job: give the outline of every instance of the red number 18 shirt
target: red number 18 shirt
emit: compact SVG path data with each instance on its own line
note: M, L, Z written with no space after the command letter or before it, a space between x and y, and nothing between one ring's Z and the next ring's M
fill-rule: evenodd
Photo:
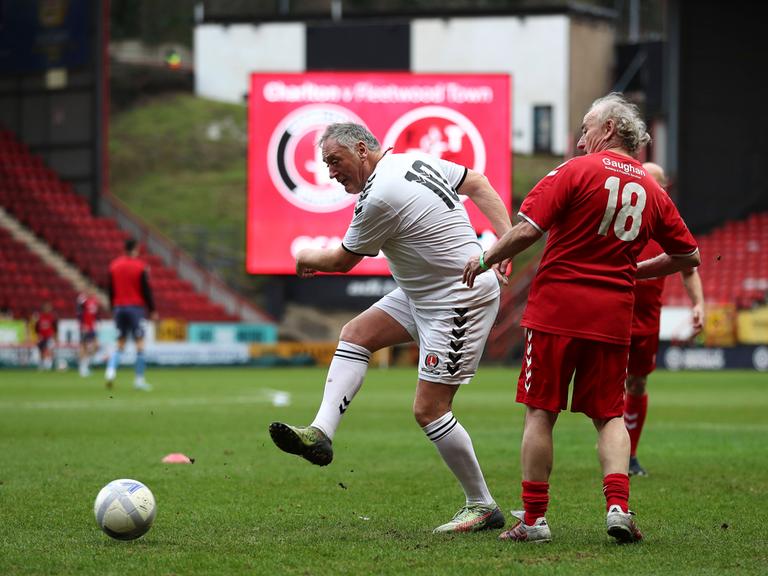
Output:
M538 272L532 285L521 325L545 332L618 344L629 344L634 296L635 277L638 254L652 236L670 256L684 256L697 252L697 245L668 195L642 167L641 163L627 156L610 152L601 152L573 158L552 171L537 184L522 204L519 215L542 232L549 232Z

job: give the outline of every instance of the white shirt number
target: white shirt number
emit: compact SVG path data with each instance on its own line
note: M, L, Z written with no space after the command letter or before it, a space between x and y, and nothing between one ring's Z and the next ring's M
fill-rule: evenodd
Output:
M632 241L638 236L642 220L642 212L646 203L646 193L643 187L635 182L629 182L623 187L621 199L621 207L615 220L613 228L617 238L624 241ZM613 176L606 179L605 186L609 193L604 215L598 230L598 234L606 236L616 211L620 182L618 177ZM626 229L627 221L631 217L631 226L629 230ZM632 204L633 195L636 195L636 203Z

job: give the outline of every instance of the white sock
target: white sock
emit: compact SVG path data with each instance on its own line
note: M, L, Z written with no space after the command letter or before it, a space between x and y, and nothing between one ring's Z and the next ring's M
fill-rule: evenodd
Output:
M450 411L441 417L422 428L428 438L432 441L446 464L456 477L465 492L466 503L470 505L475 504L492 505L494 501L489 491L475 454L470 436Z
M324 391L322 403L311 426L319 428L328 438L332 440L343 416L352 400L360 388L368 368L371 352L360 346L339 340L338 346L329 368Z

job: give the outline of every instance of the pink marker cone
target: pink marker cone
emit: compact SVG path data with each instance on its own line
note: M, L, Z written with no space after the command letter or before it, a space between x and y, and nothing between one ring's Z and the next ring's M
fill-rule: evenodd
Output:
M162 460L163 463L175 463L190 464L194 461L185 455L181 453L172 453L165 456Z

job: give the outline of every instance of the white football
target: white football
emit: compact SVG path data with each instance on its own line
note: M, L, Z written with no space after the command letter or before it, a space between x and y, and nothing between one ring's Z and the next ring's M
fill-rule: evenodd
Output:
M145 534L151 527L156 515L156 503L153 495L149 488L139 481L131 479L119 479L111 482L102 488L96 498L94 505L94 512L97 523L104 532L111 537L120 540L130 540L138 538Z

